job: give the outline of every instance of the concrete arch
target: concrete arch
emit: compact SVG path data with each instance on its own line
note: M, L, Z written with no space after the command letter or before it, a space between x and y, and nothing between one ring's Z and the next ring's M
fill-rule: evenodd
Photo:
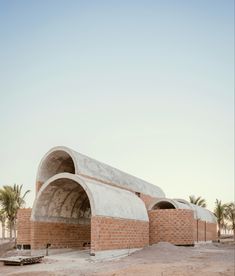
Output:
M66 147L54 147L45 154L41 160L41 161L38 168L37 174L36 181L41 183L41 184L45 183L48 179L55 175L59 173L67 172L69 173L78 174L78 169L77 165L76 158L74 155L73 151Z
M42 159L39 166L37 176L37 190L50 178L59 173L65 172L75 174L99 181L100 182L135 192L143 193L152 197L165 197L165 195L161 188L155 185L149 183L143 180L128 174L110 166L79 153L66 147L59 146L51 149Z
M91 191L89 189L86 184L82 179L78 179L71 174L67 173L61 173L52 177L47 181L44 184L37 195L32 210L31 220L36 221L65 222L63 223L88 223L92 214L94 213L94 203ZM75 216L74 214L76 210L77 214Z
M166 207L167 206L166 203L171 204L176 209L187 209L192 210L194 214L194 218L199 220L206 221L212 223L216 223L216 219L213 213L206 209L191 203L183 199L174 199L160 198L162 199L157 199L152 201L148 207L148 210L156 209L153 207L158 206L160 206L159 209L168 209L170 208L164 208L164 203Z
M194 215L195 219L200 219L198 220L206 221L212 223L216 223L217 221L215 216L212 212L207 209L197 205L191 203L183 199L173 199L179 203L184 204L185 204L194 211Z
M158 198L160 199L155 199L149 204L148 209L148 210L161 209L177 209L178 207L178 205L173 200L165 198Z
M144 204L141 199L137 197L134 193L125 190L100 183L94 180L88 179L84 177L67 173L60 173L50 178L42 187L37 195L33 208L31 219L35 221L58 221L72 223L85 223L92 216L100 216L135 220L148 221L147 211ZM84 216L80 215L84 210ZM75 188L77 186L81 187L81 189ZM90 206L90 213L87 211ZM90 204L88 207L88 200Z

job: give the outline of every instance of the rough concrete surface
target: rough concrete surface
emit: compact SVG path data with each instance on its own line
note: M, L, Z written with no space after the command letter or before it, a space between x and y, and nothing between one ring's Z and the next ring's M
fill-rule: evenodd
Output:
M113 260L108 259L104 261L98 260L89 256L87 251L72 251L59 254L54 254L44 258L43 263L39 264L31 265L20 267L0 266L0 275L50 275L85 275L89 276L128 275L144 275L167 276L190 276L194 275L207 276L214 276L219 275L230 276L234 276L234 244L210 244L198 245L195 247L177 247L168 243L159 243L134 253L129 256Z
M47 220L47 221L60 218L65 218L67 223L71 217L71 222L79 217L88 218L91 216L101 216L148 221L148 215L143 201L133 193L125 190L100 183L94 180L87 179L80 176L67 173L60 173L50 178L42 187L38 194L33 207L32 216L32 220Z
M165 197L163 190L159 187L143 180L121 171L108 165L91 158L85 155L79 153L67 147L59 146L51 149L42 159L40 163L37 175L37 181L44 183L47 180L54 175L63 172L74 173L78 175L86 176L97 179L102 182L102 180L109 183L123 188L155 197Z

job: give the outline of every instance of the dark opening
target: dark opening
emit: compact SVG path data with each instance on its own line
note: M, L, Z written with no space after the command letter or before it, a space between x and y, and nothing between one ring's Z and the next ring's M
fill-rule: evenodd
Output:
M175 209L175 207L172 203L165 201L161 201L154 205L152 209L154 210L159 209Z
M29 244L24 244L23 247L24 250L30 250L31 249L31 245Z
M29 244L17 244L16 248L19 250L23 250L21 249L26 250L30 250L31 249L31 245Z

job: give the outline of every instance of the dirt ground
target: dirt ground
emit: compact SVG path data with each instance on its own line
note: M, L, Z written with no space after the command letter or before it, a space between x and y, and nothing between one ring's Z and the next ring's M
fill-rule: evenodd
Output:
M61 254L53 255L44 258L42 263L38 264L21 266L6 266L0 265L0 275L26 275L31 276L46 275L57 275L110 276L133 275L137 276L141 275L166 276L190 276L194 275L207 276L214 276L219 275L230 276L234 276L235 272L234 267L235 263L235 252L234 243L220 244L216 243L210 244L198 245L194 247L181 247L172 245L168 243L159 243L134 253L129 256L114 260L92 261L87 253L74 251Z

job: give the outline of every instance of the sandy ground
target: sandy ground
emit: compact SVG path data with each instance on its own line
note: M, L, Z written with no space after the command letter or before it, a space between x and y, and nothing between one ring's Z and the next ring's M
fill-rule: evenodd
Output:
M0 275L26 275L31 276L46 275L61 275L106 276L131 275L178 276L189 276L193 275L208 276L224 275L229 276L234 276L235 273L234 268L235 257L234 255L235 251L234 244L212 244L198 245L194 247L177 247L167 243L160 243L134 253L129 256L120 259L100 261L91 260L88 253L75 251L61 254L53 255L44 258L42 263L38 264L21 266L6 266L0 265Z

